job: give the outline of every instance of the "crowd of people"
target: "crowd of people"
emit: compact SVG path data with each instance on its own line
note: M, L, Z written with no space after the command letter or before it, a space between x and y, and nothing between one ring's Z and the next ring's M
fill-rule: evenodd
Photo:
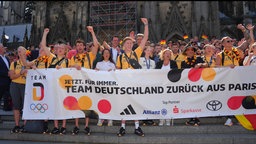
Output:
M135 69L139 68L146 69L183 69L187 68L228 67L256 65L256 44L254 40L253 32L254 26L250 24L245 27L241 23L236 26L243 32L244 38L238 41L227 36L220 39L214 38L201 40L196 36L189 40L185 39L174 41L169 41L166 43L159 42L155 43L149 41L149 36L148 22L147 18L141 18L141 21L144 25L144 33L135 34L131 31L130 35L122 39L118 36L113 36L110 42L104 41L100 44L95 34L92 26L86 26L94 41L86 43L83 39L77 39L73 47L64 41L60 40L50 47L47 43L46 39L50 29L45 27L41 42L38 50L27 49L21 45L15 52L8 52L6 47L0 44L0 64L1 68L0 77L1 81L0 98L4 97L9 93L12 99L12 109L14 113L15 127L11 129L11 133L25 132L26 120L22 121L24 125L20 126L21 117L24 101L26 79L26 75L29 69L56 68L56 69L72 67L81 70L81 68L94 69L98 71L113 71L116 69ZM66 120L62 120L62 126L59 128L58 120L54 120L54 128L48 128L48 120L44 120L44 133L57 134L66 134ZM149 125L170 126L170 119L162 119L158 120L142 120L143 125ZM85 120L84 131L90 136L91 130L89 126L91 110L85 111ZM140 120L134 120L135 128L134 133L139 136L145 136L140 124ZM196 117L184 122L187 125L200 126L200 119ZM120 128L116 136L124 136L126 132L125 129L125 120L122 120ZM77 117L71 134L76 135L79 133L79 120ZM229 115L224 125L231 126L233 124ZM97 125L102 127L104 119L99 118ZM108 126L113 126L113 121L108 119Z

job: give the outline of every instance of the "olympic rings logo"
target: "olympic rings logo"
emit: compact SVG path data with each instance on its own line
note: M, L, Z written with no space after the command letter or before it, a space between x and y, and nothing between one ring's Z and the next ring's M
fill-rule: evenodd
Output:
M47 109L48 111L48 105L44 103L45 104L39 104L41 103L36 104L32 103L30 106L30 109L36 113L41 112L39 113L44 113Z

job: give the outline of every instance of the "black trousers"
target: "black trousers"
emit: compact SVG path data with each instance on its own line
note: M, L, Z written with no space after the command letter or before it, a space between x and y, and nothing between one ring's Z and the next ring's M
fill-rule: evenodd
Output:
M3 100L4 103L3 110L8 111L12 110L12 102L10 94L10 90L9 92L10 88L10 85L3 85L2 87L1 85L0 92L0 100L4 99Z

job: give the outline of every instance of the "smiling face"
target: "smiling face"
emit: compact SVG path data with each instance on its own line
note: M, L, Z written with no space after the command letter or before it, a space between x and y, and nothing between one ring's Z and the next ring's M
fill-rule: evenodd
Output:
M19 58L23 57L26 58L26 49L24 47L20 46L19 46L17 50L17 51Z
M85 45L82 43L76 43L76 49L78 53L83 53L85 49Z
M189 57L193 57L196 53L194 48L192 47L188 47L185 52L186 56Z
M123 50L127 53L132 51L132 48L134 44L134 40L130 37L126 37L125 39L124 37L123 44Z
M112 47L116 48L117 46L118 48L119 42L119 38L117 37L113 37L112 42Z
M207 44L207 45L204 46L204 51L205 55L213 55L215 51L215 46Z
M226 37L222 38L221 42L222 40L222 45L227 49L231 49L233 47L234 41L229 37Z
M170 49L166 49L162 51L161 51L160 55L160 59L164 61L169 61L171 58L173 54L173 53Z
M163 55L163 59L165 60L169 60L171 57L171 51L165 51Z

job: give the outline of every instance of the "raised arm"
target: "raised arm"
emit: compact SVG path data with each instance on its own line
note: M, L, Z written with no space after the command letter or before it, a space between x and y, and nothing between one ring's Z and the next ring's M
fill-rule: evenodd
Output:
M239 29L243 32L244 37L246 41L249 41L250 40L250 36L248 31L242 24L238 24L237 27Z
M250 55L251 49L251 47L255 40L254 39L254 35L253 31L254 27L252 24L248 24L247 26L247 30L248 29L250 33L250 37L251 39L248 51L248 55Z
M253 44L255 40L254 39L254 35L253 31L254 27L252 24L249 24L245 27L249 30L250 40L251 38L250 44Z
M105 41L104 40L102 45L105 47L103 48L110 49L110 45Z
M242 24L238 24L237 27L239 29L243 32L244 37L245 41L242 42L237 48L241 50L241 51L245 51L246 47L247 49L251 41L250 35L248 31Z
M47 44L46 39L49 32L50 31L49 28L45 28L43 34L41 41L41 49L43 49L43 50L48 57L51 53L50 50L47 46Z
M88 31L91 33L93 40L93 45L94 45L92 49L91 48L91 52L95 55L97 54L99 46L99 43L96 36L92 26L87 26Z
M141 18L142 23L143 21L144 27L144 36L139 46L144 50L144 48L148 39L149 31L148 26L148 22L147 18Z

